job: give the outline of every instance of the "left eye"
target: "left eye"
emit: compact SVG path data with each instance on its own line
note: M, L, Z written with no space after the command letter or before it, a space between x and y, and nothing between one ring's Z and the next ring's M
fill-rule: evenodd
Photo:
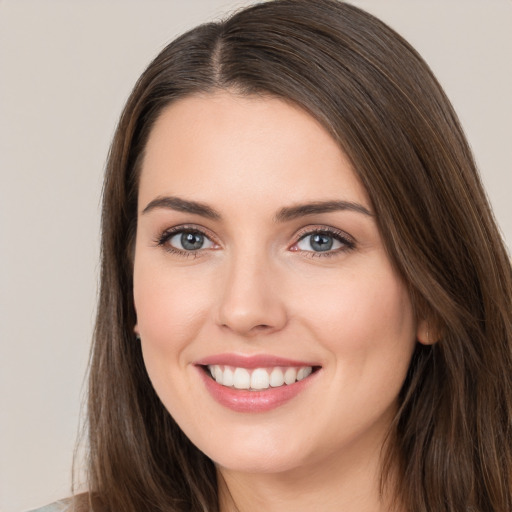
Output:
M340 249L345 245L336 237L328 233L312 233L301 238L297 243L298 249L304 251L325 252Z
M194 231L181 231L169 238L167 243L178 250L187 251L198 251L198 250L211 248L215 245L211 240L202 233Z

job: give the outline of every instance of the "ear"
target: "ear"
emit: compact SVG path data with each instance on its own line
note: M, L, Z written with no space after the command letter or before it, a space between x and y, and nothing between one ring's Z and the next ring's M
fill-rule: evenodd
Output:
M135 334L136 338L136 339L140 339L140 335L138 327L138 324L136 323L133 330Z
M435 329L432 323L430 323L425 319L421 319L418 323L416 335L418 342L424 345L433 345L438 341L438 337Z

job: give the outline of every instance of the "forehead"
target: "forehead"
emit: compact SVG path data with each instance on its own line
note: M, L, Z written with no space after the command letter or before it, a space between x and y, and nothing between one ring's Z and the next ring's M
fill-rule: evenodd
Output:
M142 167L139 195L143 200L152 200L154 195L178 194L197 200L222 200L238 198L241 203L256 198L266 197L277 190L287 203L311 200L342 199L355 200L369 207L369 200L347 157L325 128L314 118L296 105L274 97L242 96L226 92L217 93L191 96L179 100L164 109L154 125L147 144Z

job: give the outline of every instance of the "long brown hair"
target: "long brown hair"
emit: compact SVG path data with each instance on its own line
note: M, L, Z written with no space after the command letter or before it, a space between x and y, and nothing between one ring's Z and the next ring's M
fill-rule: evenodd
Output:
M213 462L192 445L159 401L148 378L133 330L136 320L132 296L132 253L136 228L138 175L145 145L154 122L167 104L188 95L224 89L243 94L268 94L294 102L319 120L344 149L371 198L388 255L407 285L418 318L426 319L437 342L431 346L417 345L399 400L399 407L383 459L383 485L392 481L385 476L398 467L398 478L393 479L393 492L402 506L413 512L512 510L512 276L511 265L482 188L468 144L451 105L426 64L410 45L383 23L358 8L332 0L274 0L244 9L223 22L202 25L173 41L152 62L137 83L122 114L109 154L103 197L101 286L91 365L88 405L88 431L90 448L89 489L109 512L176 511L218 511L216 474Z

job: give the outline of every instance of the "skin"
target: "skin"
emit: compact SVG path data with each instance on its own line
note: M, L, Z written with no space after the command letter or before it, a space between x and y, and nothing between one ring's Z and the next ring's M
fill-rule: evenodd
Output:
M416 341L425 339L425 327L416 323L407 290L387 258L369 198L343 152L319 122L297 107L273 97L243 97L227 91L181 99L165 109L150 134L142 167L139 194L139 212L134 263L134 298L145 364L152 383L164 405L190 439L215 462L219 472L221 510L370 511L388 510L379 493L379 456ZM321 367L301 393L280 407L261 413L237 413L217 403L207 391L194 362L222 352L246 355L267 354L303 361L314 361ZM346 200L364 207L370 214L352 210L339 210L298 216L284 221L275 220L280 209L313 202ZM162 241L162 232L180 226L202 230L208 238L200 251L176 252L180 236ZM146 210L152 201L167 195L206 204L220 215L217 219L160 205ZM340 232L348 242L338 242L330 252L314 252L308 236L312 229Z

